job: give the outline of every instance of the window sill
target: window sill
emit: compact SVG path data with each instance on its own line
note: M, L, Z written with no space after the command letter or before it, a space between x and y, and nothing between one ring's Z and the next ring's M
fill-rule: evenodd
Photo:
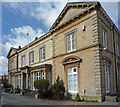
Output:
M79 92L77 91L67 91L72 94L77 94Z
M67 53L71 53L77 50L75 49L76 50L67 51Z
M44 59L45 60L40 60L40 62L42 62L46 60Z

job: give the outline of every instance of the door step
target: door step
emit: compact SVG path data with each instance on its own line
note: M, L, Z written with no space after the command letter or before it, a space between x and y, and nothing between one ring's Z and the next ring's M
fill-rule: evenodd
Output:
M108 102L117 102L117 100L118 96L105 96L105 101Z

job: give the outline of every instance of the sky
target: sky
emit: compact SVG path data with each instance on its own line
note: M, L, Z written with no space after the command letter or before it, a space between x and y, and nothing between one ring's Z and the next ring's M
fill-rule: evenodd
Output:
M9 1L5 0L1 2L0 3L0 24L1 22L0 31L0 75L3 74L7 74L8 70L8 64L7 55L11 47L19 48L18 47L19 45L23 47L29 43L34 40L35 37L39 37L48 32L50 28L66 4L67 2L71 2L78 1L76 2L83 1L90 1L88 0L61 0L58 2L54 1L54 2L48 0L44 0L44 2L41 0L34 2L31 0L30 0L31 2L26 1L28 0L24 0L24 2L20 0L12 0L12 2L7 2ZM104 2L101 0L99 0L101 4L110 17L116 25L117 27L118 25L118 4L117 0L113 2L109 1ZM27 33L29 33L29 37L28 38ZM89 0L92 1L94 0Z

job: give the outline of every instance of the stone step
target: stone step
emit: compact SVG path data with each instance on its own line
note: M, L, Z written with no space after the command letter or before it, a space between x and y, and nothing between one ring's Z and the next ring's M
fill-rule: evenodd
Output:
M117 102L117 98L119 97L116 96L105 96L105 101L108 102Z

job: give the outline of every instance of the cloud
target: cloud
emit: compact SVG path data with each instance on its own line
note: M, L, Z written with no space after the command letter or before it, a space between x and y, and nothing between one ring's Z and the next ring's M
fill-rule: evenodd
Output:
M30 13L32 17L33 17L39 21L41 21L42 20L44 24L48 27L52 26L52 25L57 18L60 13L64 7L66 3L67 2L61 2L57 3L53 2L55 3L51 3L43 2L45 3L41 3L40 2L39 7L38 7L34 10L30 12L32 13Z
M7 58L3 57L5 56L0 56L0 75L5 74L7 74L8 70L8 62Z
M9 10L13 11L14 15L17 11L19 14L26 15L35 19L39 22L41 22L48 28L50 28L54 22L57 18L60 13L68 1L69 2L80 2L80 0L64 0L63 2L62 0L55 2L57 1L52 1L54 2L47 0L43 1L43 2L40 0L40 2L12 2L6 3L6 8L9 8ZM102 5L109 15L113 20L115 23L116 25L118 21L117 17L118 18L117 16L118 12L117 0L113 2L111 0L107 1L99 0L102 4ZM93 0L81 0L82 1L95 1ZM114 12L113 10L114 7Z
M35 37L39 37L44 34L42 30L40 29L36 29L36 30L34 29L30 26L22 26L24 27L15 28L11 29L11 34L5 35L4 34L3 39L6 39L7 42L4 44L0 42L0 50L2 50L2 53L0 53L0 74L4 74L4 73L6 74L8 70L8 64L6 56L7 56L8 52L10 49L10 47L13 47L18 48L19 45L23 46L22 47L26 45L30 42L34 40ZM28 37L27 34L27 33L29 33Z
M3 36L3 40L4 38L7 42L4 44L0 43L0 50L2 50L2 53L0 55L6 55L7 57L6 53L7 54L11 46L12 47L18 48L19 45L23 47L24 46L28 44L29 43L34 40L35 37L39 37L43 35L44 34L42 30L38 28L39 29L34 30L36 29L34 29L30 26L22 26L24 27L15 28L11 29L11 34L5 35ZM28 32L28 37L27 35Z

